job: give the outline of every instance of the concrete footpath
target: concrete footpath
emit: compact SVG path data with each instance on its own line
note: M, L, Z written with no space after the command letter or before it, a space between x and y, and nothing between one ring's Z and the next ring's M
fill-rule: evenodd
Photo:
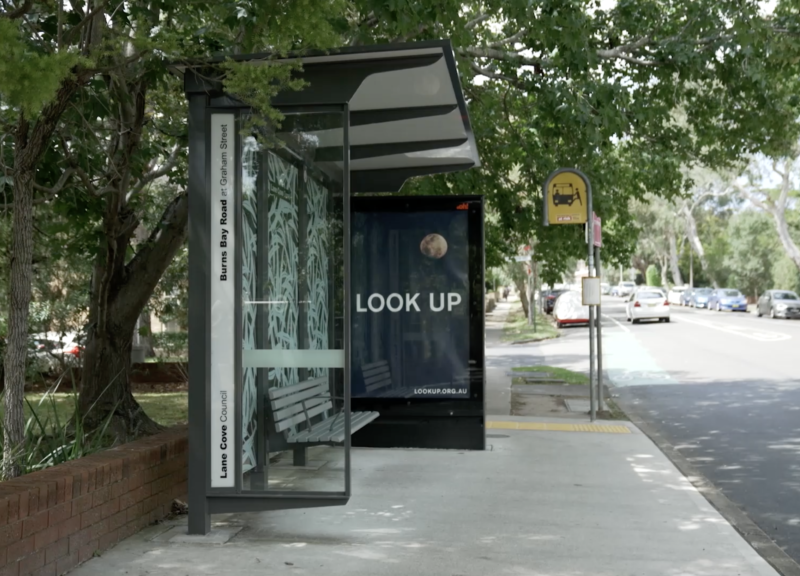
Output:
M574 420L514 417L502 400L511 383L504 370L545 357L542 350L554 343L508 346L500 344L501 320L509 305L502 302L488 326L489 397L493 412L487 430L489 448L485 452L353 449L353 497L347 507L229 515L214 519L219 544L179 537L186 518L148 528L72 572L76 576L146 575L153 576L215 575L260 576L282 575L445 576L749 576L777 574L691 485L645 435L630 423L615 421L590 425L582 415ZM552 365L557 355L550 354L547 361Z

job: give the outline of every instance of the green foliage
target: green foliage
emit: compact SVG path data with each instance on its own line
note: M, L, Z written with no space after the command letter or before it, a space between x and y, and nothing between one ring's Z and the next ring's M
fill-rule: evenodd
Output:
M776 251L776 257L779 253L780 257L775 258L771 271L772 276L774 279L773 288L780 289L791 290L800 294L800 272L795 264L787 257L780 252Z
M54 97L59 86L81 59L76 53L65 51L44 54L34 49L23 38L16 21L0 17L0 45L3 49L3 56L0 60L0 78L4 79L0 85L0 103L23 111L28 116L33 116Z
M24 430L24 443L13 457L19 464L23 474L60 464L83 457L111 446L115 440L107 434L111 413L96 430L87 431L84 424L93 407L86 413L81 413L77 390L67 396L67 412L58 404L65 404L56 394L63 375L50 390L39 398L35 405L26 397L26 406L28 415Z
M301 68L299 62L282 63L272 62L268 64L255 66L250 63L228 61L220 66L226 73L224 83L225 90L232 95L249 104L260 113L249 116L251 122L270 127L278 125L283 118L282 114L271 105L273 98L279 93L286 90L300 90L307 84L294 75Z
M516 367L512 368L513 372L525 373L530 372L534 373L541 372L547 373L554 378L564 380L567 384L576 385L589 385L589 379L585 374L567 369L544 365L538 365L536 366L530 366ZM530 382L525 382L529 384Z
M749 296L754 297L773 287L773 268L777 259L781 254L777 236L770 218L764 213L748 210L732 218L728 226L729 251L726 256L725 263L732 273L728 283Z
M537 318L536 330L529 322L527 316L521 307L513 309L508 317L504 326L502 339L505 341L538 341L550 339L558 337L559 333L553 326L548 318L538 310L536 310Z
M660 286L660 273L658 268L655 264L651 264L647 267L646 274L646 282L648 286Z

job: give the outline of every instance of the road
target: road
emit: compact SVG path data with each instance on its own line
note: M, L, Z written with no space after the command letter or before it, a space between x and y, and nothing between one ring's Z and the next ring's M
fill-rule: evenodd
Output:
M632 325L626 322L623 300L608 297L604 302L603 315L605 368L621 402L634 406L639 414L685 456L700 471L795 560L800 564L800 321L772 320L745 313L722 313L672 306L670 324L651 323Z

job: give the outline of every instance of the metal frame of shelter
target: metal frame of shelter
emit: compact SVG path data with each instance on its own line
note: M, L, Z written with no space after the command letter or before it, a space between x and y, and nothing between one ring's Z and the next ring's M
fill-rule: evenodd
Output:
M189 158L188 188L189 198L189 534L204 534L210 531L210 514L337 505L347 504L351 491L350 466L351 426L350 403L350 193L397 192L410 177L465 170L480 164L450 40L417 43L347 48L292 55L287 60L301 60L304 89L279 93L272 102L288 119L318 114L342 119L335 127L318 126L301 134L315 146L303 174L318 174L317 180L306 184L316 189L326 182L340 206L336 216L341 233L341 250L335 265L341 281L342 309L334 311L324 295L318 309L330 320L338 315L338 337L321 335L323 349L284 349L273 343L267 349L243 350L243 266L251 266L243 261L243 186L248 186L243 171L244 157L253 146L242 131L244 117L255 113L248 105L225 93L215 65L224 59L171 66L182 77L188 102ZM267 446L266 429L248 429L242 411L243 373L248 370L264 373L276 366L305 366L313 370L336 370L344 392L334 400L344 417L344 490L333 491L294 491L243 486L243 451L246 443L262 465L275 444ZM234 60L269 66L277 58L267 54L230 56ZM215 385L233 397L222 402L211 394ZM264 377L257 380L259 409L265 398ZM225 469L225 485L213 484L212 474ZM273 261L258 254L260 265L270 267ZM227 283L223 286L219 272L220 258ZM220 253L220 244L229 248Z

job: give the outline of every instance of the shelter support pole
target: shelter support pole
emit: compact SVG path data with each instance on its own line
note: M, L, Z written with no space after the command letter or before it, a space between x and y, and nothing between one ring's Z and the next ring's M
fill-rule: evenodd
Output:
M590 418L593 423L596 419L596 400L594 391L595 363L595 316L597 311L595 306L589 306L589 314L590 372L589 376L590 394ZM591 185L588 179L586 179L587 195L587 216L588 250L587 273L589 277L593 277L594 265L594 234L593 217L592 194Z
M207 381L209 377L207 363L209 342L208 317L208 288L210 241L209 233L210 207L209 191L206 182L206 132L205 113L207 98L205 94L190 94L189 99L188 127L189 145L188 184L189 202L189 382L188 405L189 412L188 455L188 534L207 535L211 528L209 502L207 496L209 477L207 430L209 405Z
M596 318L597 344L597 390L598 410L603 411L604 407L603 366L602 339L602 320L601 305L598 305ZM601 277L602 273L601 266L600 247L595 247L595 263L597 271L597 276Z

